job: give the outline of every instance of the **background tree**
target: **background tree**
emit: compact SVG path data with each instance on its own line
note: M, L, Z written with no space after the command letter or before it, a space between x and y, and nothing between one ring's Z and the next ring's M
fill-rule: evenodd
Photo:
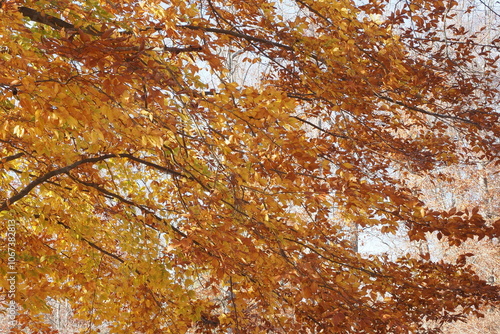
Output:
M87 322L87 332L94 332L104 323L123 333L210 331L301 333L306 332L371 333L437 331L445 324L480 312L480 307L498 304L498 289L478 277L462 255L456 263L434 262L429 258L362 256L354 250L342 221L363 228L377 225L384 234L403 231L411 241L425 240L427 233L445 236L449 244L457 246L469 239L499 237L500 221L487 222L478 210L445 210L427 205L421 191L409 188L401 176L410 171L441 180L437 168L478 159L492 165L499 164L496 55L456 27L446 27L454 36L437 42L435 32L447 18L455 2L412 1L388 14L386 1L361 5L348 1L210 1L167 1L83 1L3 1L0 16L0 35L3 45L0 63L1 107L0 148L1 152L0 207L2 223L16 222L18 332L41 329L48 296L71 302L76 317ZM222 53L233 46L245 61L270 63L258 82L233 82ZM480 57L481 71L470 70ZM285 6L296 15L282 15Z

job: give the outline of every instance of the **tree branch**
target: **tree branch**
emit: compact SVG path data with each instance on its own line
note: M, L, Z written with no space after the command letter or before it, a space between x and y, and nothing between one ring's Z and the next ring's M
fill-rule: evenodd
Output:
M479 126L478 124L467 119L459 117L452 115L441 114L429 111L418 107L412 106L400 101L397 101L387 96L382 95L377 93L373 94L379 98L386 101L399 105L408 109L414 111L428 115L433 116L437 118L450 119L463 122L464 123L473 124L471 125Z
M207 32L211 32L220 34L229 35L235 37L241 38L253 42L257 42L265 44L268 44L291 51L294 49L290 46L279 43L261 38L248 35L234 31L216 28L204 27L193 25L179 25L176 27L183 28L193 30L199 30Z
M39 11L23 6L18 8L19 12L33 21L49 26L57 30L65 29L76 32L78 28L74 26L74 24L68 22L60 19L54 16L42 13L39 12ZM157 50L172 52L172 53L193 52L201 51L203 47L199 46L179 47L169 47L165 46L159 49L153 49L153 51L159 51ZM81 31L90 35L98 37L102 36L104 32L99 31L91 26L85 27ZM139 47L133 47L129 50L139 50ZM125 32L125 34L131 34L131 32Z
M120 262L120 263L124 263L125 262L123 259L116 255L102 248L91 241L80 235L80 239L86 242L88 245L102 253ZM61 221L57 221L58 224L63 226L64 227L69 230L72 230L69 226L65 224Z
M129 159L172 175L182 177L187 177L182 174L173 170L147 161L133 156L130 154L107 154L98 157L82 159L72 164L49 172L37 178L27 185L15 195L3 202L0 206L0 212L8 210L10 206L30 193L37 186L47 181L53 177L61 174L65 174L83 164L100 162L112 158L120 157Z
M435 38L425 38L413 37L414 40L418 40L426 42L433 42L447 44L454 44L471 45L479 47L486 47L499 50L500 46L492 44L488 44L476 43L469 40L470 41L465 41L447 40L443 40Z
M33 21L43 24L47 25L57 30L64 29L77 30L74 25L65 21L50 15L45 14L24 6L23 6L18 9L24 16L29 18ZM95 35L95 33L89 32L87 33Z
M131 154L120 154L117 156L127 158L133 161L135 161L139 163L156 169L171 175L185 178L190 179L190 178L183 174L166 167L161 166L159 165L134 156Z
M350 138L344 135L336 134L320 127L311 122L296 116L292 116L290 117L298 120L303 123L307 124L320 131L334 137L339 138L346 139L350 139Z
M4 157L0 159L0 163L5 163L10 161L15 160L25 155L21 152L10 156Z

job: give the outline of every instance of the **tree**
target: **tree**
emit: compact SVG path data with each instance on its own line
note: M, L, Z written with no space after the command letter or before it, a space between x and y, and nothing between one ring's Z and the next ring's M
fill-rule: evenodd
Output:
M441 177L435 169L477 158L498 166L500 149L495 40L482 44L458 27L445 26L449 39L437 39L436 31L446 21L455 2L417 0L386 14L387 2L316 1L300 0L273 3L266 1L79 1L52 1L3 1L0 15L2 108L0 134L1 166L0 209L3 227L2 287L13 292L18 324L13 331L40 330L49 297L70 302L77 317L87 322L87 332L95 332L102 323L122 333L199 332L268 333L375 333L438 332L442 325L479 312L482 305L498 305L498 289L478 277L461 255L455 263L435 262L428 258L365 256L356 252L344 226L379 226L384 234L402 231L413 241L424 240L428 232L444 235L452 246L473 238L498 238L500 221L487 223L478 210L439 210L427 206L419 190L410 189L399 176L409 171ZM234 47L247 63L268 62L269 66L252 85L230 81L222 51ZM483 68L469 69L479 58Z
M446 176L439 180L418 176L413 180L413 184L423 183L418 187L424 189L425 203L441 210L451 210L456 207L460 210L472 210L474 206L478 207L488 223L499 219L498 212L500 213L499 190L498 168L491 165L485 165L480 161L463 166L451 165L440 169L440 173ZM458 262L463 254L467 255L467 264L472 267L479 277L493 285L498 284L497 279L500 268L500 246L497 239L485 239L480 241L473 239L468 240L459 246L450 246L445 237L441 236L440 241L435 234L428 237L423 252L421 248L416 253L426 256L428 252L433 259L441 259L447 262ZM497 321L499 314L498 308L490 307L484 307L484 317L470 317L466 321L447 325L444 333L497 333ZM424 184L432 180L432 184ZM412 180L410 176L407 180Z

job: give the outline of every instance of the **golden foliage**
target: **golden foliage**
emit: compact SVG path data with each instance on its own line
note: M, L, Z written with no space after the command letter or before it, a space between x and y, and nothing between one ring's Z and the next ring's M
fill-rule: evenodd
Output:
M427 232L440 232L453 246L473 237L499 237L500 223L487 224L478 210L448 211L432 209L398 177L406 171L424 173L478 156L481 160L498 163L499 141L498 92L495 87L496 57L491 47L482 46L458 30L447 42L436 38L435 31L455 3L417 0L387 15L385 1L360 5L353 1L181 0L159 1L43 1L2 1L0 15L1 160L0 209L1 222L16 221L18 330L36 329L37 314L47 312L47 297L70 300L77 317L90 323L87 333L106 323L118 333L183 333L188 331L250 333L402 333L418 331L429 320L440 325L479 311L479 306L498 303L498 289L479 279L462 261L455 264L405 257L392 261L383 257L364 257L352 249L342 221L362 227L379 226L386 233L404 232L411 240L422 240ZM266 70L252 70L254 84L232 78L225 52L238 53L242 64L267 64ZM468 70L478 59L484 64L481 71Z

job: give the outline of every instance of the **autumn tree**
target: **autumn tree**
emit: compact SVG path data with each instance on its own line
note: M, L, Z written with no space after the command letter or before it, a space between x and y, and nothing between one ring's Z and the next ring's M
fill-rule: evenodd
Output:
M407 186L421 191L423 199L427 205L439 210L451 210L462 211L477 208L489 224L499 219L500 205L498 167L489 160L482 160L481 155L472 153L467 160L441 167L425 173L406 173L404 177ZM498 48L495 43L499 36L498 29L499 19L498 8L493 1L483 1L462 1L456 6L448 10L448 19L442 23L443 27L449 26L453 29L438 29L432 42L434 46L449 43L463 44L468 43L480 45L482 49L488 48L491 55L498 55ZM443 260L449 262L460 260L460 256L467 254L466 261L480 277L493 285L498 285L498 274L500 270L500 250L498 238L478 240L474 238L468 240L459 246L449 245L445 236L433 233L428 235L427 239L415 244L396 239L395 243L399 243L399 253L411 253L415 256L430 256L435 260ZM469 316L460 322L447 325L444 333L497 333L499 310L493 307L484 307L484 317ZM474 56L464 70L480 72L484 67L483 58ZM449 132L458 138L460 133L451 128Z
M381 256L363 256L353 249L346 226L378 226L384 234L402 231L413 241L424 240L429 233L443 234L450 245L459 245L467 240L499 237L500 221L487 222L476 207L462 211L433 208L400 177L406 172L427 174L440 180L439 167L467 162L473 157L497 166L500 149L495 40L479 44L470 33L444 24L456 2L414 0L388 12L388 2L322 1L220 1L216 0L128 1L2 1L0 14L1 158L0 200L3 289L12 289L17 323L13 332L42 331L48 298L70 301L76 317L85 322L89 334L104 323L118 333L182 333L186 332L281 333L383 333L438 332L442 325L480 312L480 307L498 305L498 289L478 277L461 255L455 263L405 256L394 260ZM242 62L267 64L257 81L232 81L223 50L237 51ZM445 41L435 32L440 29L451 32ZM470 69L479 60L483 67Z

